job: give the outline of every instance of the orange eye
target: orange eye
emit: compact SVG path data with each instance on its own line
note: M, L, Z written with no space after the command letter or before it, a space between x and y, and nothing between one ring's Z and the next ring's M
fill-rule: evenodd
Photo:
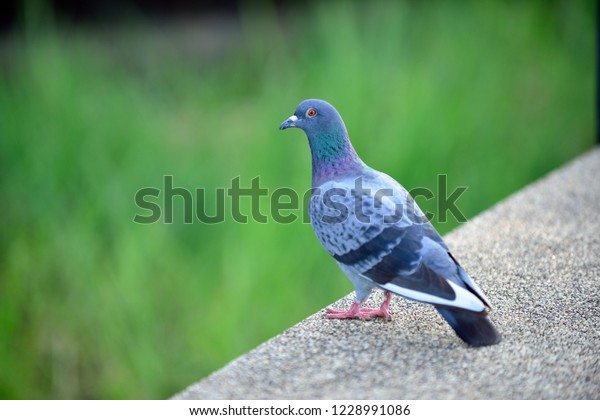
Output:
M317 111L313 108L311 108L307 110L306 115L309 117L313 117L317 115Z

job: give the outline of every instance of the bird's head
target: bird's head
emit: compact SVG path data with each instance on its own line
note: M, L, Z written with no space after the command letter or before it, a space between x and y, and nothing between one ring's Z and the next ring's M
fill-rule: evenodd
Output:
M343 121L336 109L325 101L314 99L308 99L300 103L293 115L280 125L281 130L292 127L301 128L308 137L312 156L313 186L317 186L331 177L343 174L356 173L362 170L364 165L356 153L351 144Z
M308 99L301 102L296 109L293 115L281 124L279 128L282 130L294 127L302 129L307 135L310 138L323 135L339 134L344 137L347 135L345 126L338 112L332 105L325 101L316 99Z

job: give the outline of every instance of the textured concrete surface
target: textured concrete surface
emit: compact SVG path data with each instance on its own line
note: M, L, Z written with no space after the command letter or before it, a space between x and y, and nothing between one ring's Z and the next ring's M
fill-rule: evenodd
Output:
M393 321L328 320L323 318L324 311L315 314L175 396L181 399L594 399L600 398L600 149L595 149L510 197L446 236L453 253L486 293L494 306L491 318L505 338L499 345L477 349L466 347L431 307L399 298L394 299L392 307ZM353 297L349 295L333 305L347 308ZM379 302L382 296L378 292L374 297Z

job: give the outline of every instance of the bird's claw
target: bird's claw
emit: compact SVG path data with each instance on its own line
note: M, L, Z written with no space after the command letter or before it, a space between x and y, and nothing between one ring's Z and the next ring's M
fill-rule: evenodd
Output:
M367 320L372 319L379 317L385 318L387 320L392 320L388 310L380 308L381 309L367 308L366 307L356 308L352 307L351 309L346 311L338 310L330 308L326 308L326 318L331 319L363 319Z
M361 312L363 312L372 316L373 317L381 317L386 319L387 320L391 320L391 316L388 310L383 308L376 309L372 308L361 308Z

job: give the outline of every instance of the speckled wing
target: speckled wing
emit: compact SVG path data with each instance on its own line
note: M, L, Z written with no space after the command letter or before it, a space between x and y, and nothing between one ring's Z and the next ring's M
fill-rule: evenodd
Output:
M455 307L477 312L483 311L488 303L485 297L452 257L442 239L407 192L389 176L374 172L360 178L360 185L355 178L326 182L311 198L309 209L312 225L321 243L346 271L370 280L380 287L411 299L443 306Z
M391 178L387 179L377 175L372 170L357 177L348 177L327 182L313 189L309 205L309 214L313 228L322 244L331 255L344 253L357 248L380 233L386 225L407 225L413 223L406 218L413 213L415 217L425 218L406 190ZM411 205L416 212L406 208Z
M327 182L314 189L309 204L309 214L312 226L319 240L328 253L334 257L356 252L364 246L361 251L362 259L355 261L355 267L363 272L379 261L381 257L388 254L402 239L403 229L416 225L425 225L431 228L430 234L442 247L446 247L442 240L431 226L422 212L405 189L388 176L372 170L358 177L349 177Z

